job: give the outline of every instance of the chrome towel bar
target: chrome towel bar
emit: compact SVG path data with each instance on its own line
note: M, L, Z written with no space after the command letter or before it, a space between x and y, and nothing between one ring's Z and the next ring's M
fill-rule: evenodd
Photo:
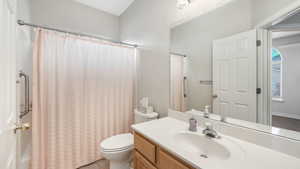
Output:
M24 88L25 104L24 109L25 110L21 111L20 116L20 118L22 118L28 114L31 110L30 101L30 91L29 76L22 71L19 72L19 77L22 78L24 78L25 83Z

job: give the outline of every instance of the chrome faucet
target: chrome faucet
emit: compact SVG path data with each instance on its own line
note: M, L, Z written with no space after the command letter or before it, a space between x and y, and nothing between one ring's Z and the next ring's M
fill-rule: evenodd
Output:
M219 138L217 139L221 138L218 134L213 128L212 124L210 123L205 123L205 128L202 133L208 137L213 138Z
M197 129L198 123L196 119L192 117L192 118L189 119L189 131L193 132L197 132Z

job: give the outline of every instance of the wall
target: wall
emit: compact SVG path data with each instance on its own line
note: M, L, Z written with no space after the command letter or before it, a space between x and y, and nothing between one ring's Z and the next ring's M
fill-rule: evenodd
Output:
M138 94L139 98L146 96L150 98L150 102L154 107L156 112L160 112L160 116L166 116L169 105L169 52L170 30L169 30L172 11L173 6L174 8L176 3L174 0L136 0L130 7L121 17L120 20L121 40L134 42L140 45L139 52L140 50L140 66L139 75Z
M252 0L253 2L253 21L252 19L253 26L255 26L259 24L269 17L273 15L277 12L291 4L299 0L275 0L277 1L271 0Z
M300 35L296 36L289 38L282 38L273 40L273 46L277 48L281 53L284 58L283 71L283 97L284 101L280 102L272 101L272 112L278 112L287 117L296 118L300 119L300 107L299 103L300 97L299 93L300 93L299 85L300 81L300 70L299 66L300 60Z
M37 24L48 25L54 27L73 31L80 32L101 36L115 40L119 40L119 17L115 16L109 14L83 5L72 0L31 0L32 2L31 8L32 12L32 22Z
M251 2L248 0L240 0L236 1L233 1L218 9L196 18L189 22L176 27L171 30L171 51L173 52L185 54L187 55L188 65L188 109L192 109L203 110L205 105L212 105L212 87L209 85L201 85L199 80L212 80L212 41L251 29ZM230 24L227 23L230 19Z
M26 73L29 77L30 82L32 82L32 44L33 40L31 28L21 26L17 26L17 71L21 70ZM24 132L20 132L18 139L18 158L17 169L28 169L30 161L31 155L31 150L32 134L30 130ZM17 19L21 19L30 22L32 21L31 14L31 0L23 0L21 1L17 1ZM19 82L17 86L17 111L20 112L24 109L24 79L19 79ZM20 121L23 123L31 123L31 112ZM30 98L31 101L31 95Z

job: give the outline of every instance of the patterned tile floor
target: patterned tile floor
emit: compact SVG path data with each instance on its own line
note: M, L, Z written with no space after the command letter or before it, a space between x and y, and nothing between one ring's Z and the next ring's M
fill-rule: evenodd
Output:
M109 169L109 162L106 160L100 160L98 161L97 161L87 166L81 167L77 169Z

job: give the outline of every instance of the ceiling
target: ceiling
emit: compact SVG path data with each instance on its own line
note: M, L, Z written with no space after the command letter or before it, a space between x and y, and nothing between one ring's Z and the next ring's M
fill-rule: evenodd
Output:
M225 5L235 0L190 0L191 3L186 7L183 9L177 9L176 12L175 16L172 21L171 27L173 28L184 23L189 21L199 16L209 12Z
M174 27L189 21L199 16L216 9L234 0L190 0L191 3L185 8L180 10L181 9L176 9L176 11L171 22L173 28ZM82 4L114 15L119 16L123 14L126 10L135 0L73 0L75 1ZM170 4L170 6L176 8L176 4L177 0L173 0L174 4L174 5Z
M274 25L270 28L274 31L300 31L300 12L299 12L297 13L296 13L280 22L275 25Z
M75 1L93 8L109 13L113 15L119 16L136 0L75 0Z
M281 38L288 37L296 35L299 35L300 33L300 31L290 31L286 32L272 32L272 38L275 39Z

